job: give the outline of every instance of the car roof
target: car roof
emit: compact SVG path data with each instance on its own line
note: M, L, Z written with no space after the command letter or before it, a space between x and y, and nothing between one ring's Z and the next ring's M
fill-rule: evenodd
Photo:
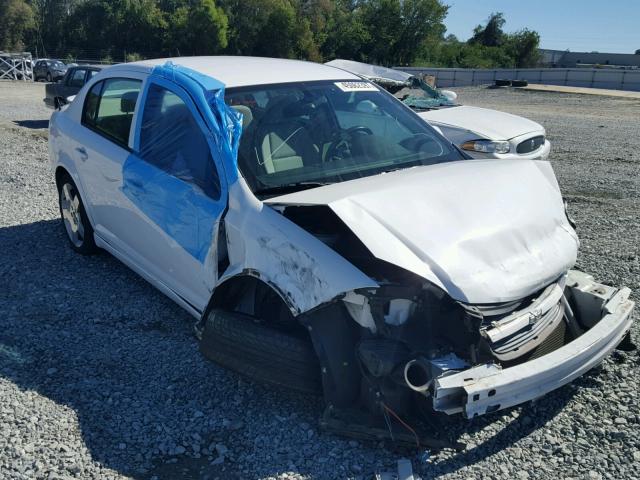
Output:
M351 72L355 74L364 76L371 79L377 79L394 81L399 82L406 82L414 76L409 73L385 67L363 63L355 61L340 59L336 59L324 64Z
M169 61L214 78L225 84L227 88L246 86L325 80L357 80L361 78L340 69L311 62L295 60L258 57L228 56L200 56L198 57L180 57L149 60L115 65L108 70L112 73L123 70L131 69L139 71L150 72L155 66L162 65Z

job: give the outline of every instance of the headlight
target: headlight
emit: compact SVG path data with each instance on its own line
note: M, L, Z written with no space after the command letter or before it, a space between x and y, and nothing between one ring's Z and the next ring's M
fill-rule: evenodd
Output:
M508 141L475 140L473 141L468 141L461 145L462 150L481 152L484 153L496 153L505 154L510 151L510 145Z

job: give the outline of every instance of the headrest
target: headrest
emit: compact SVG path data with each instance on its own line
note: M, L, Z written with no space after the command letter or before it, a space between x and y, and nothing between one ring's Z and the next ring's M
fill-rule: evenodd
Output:
M131 91L123 94L121 98L121 111L124 113L130 113L134 112L136 103L138 96L138 91Z
M232 105L233 109L242 114L242 126L243 130L246 129L253 120L253 114L250 108L244 105Z

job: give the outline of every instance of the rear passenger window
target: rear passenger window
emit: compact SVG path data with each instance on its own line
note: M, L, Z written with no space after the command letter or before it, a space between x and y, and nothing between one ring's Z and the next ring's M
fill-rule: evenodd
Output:
M220 198L220 182L206 137L185 102L173 92L155 84L150 84L143 113L140 135L140 157L145 161L184 181L194 185L212 198L216 199Z
M128 143L131 125L136 103L141 87L141 81L131 79L113 78L100 82L92 87L86 97L83 116L83 124L110 139L126 147Z
M86 96L83 114L82 122L85 126L92 127L94 126L97 109L100 97L101 90L105 82L98 82L90 89Z

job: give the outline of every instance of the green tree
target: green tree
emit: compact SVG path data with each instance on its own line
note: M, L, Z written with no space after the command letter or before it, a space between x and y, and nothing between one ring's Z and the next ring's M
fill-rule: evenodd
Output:
M23 0L0 0L0 49L12 51L22 51L25 47L25 37L35 26L33 9Z
M200 55L218 53L228 46L228 18L223 9L215 5L214 0L196 0L177 8L170 17L169 49L176 51L180 54Z
M101 56L109 55L122 61L128 52L161 52L167 27L166 15L159 8L156 0L88 0L78 4L66 21L64 30L65 34L61 43L63 49L73 51L83 56Z
M516 68L529 68L537 66L540 60L539 46L540 38L538 33L527 29L523 29L515 33L506 36L506 40L507 50L513 59Z
M404 0L401 5L401 12L402 26L399 38L394 42L393 60L396 65L409 65L413 63L419 52L421 47L428 43L430 39L441 39L445 31L444 21L449 7L443 4L438 0Z
M493 13L488 17L484 26L480 25L475 27L473 35L469 41L469 43L477 43L489 47L494 47L499 46L503 43L504 35L503 28L506 22L503 13L499 12Z
M323 60L331 60L337 58L351 59L361 61L367 60L366 58L363 46L369 43L371 37L369 30L363 21L363 16L357 13L355 2L348 0L338 0L334 3L334 7L329 13L326 23L324 38L318 43ZM316 38L323 38L317 34Z
M360 15L363 23L369 31L368 40L364 46L366 57L372 62L390 65L402 65L411 64L418 55L423 44L430 38L441 38L445 30L443 23L448 7L444 5L438 0L370 0L359 4L356 14Z
M229 14L229 23L230 27L228 53L242 55L271 56L275 57L319 59L318 49L314 41L309 19L305 18L301 9L297 9L300 5L288 0L224 0L223 7Z

